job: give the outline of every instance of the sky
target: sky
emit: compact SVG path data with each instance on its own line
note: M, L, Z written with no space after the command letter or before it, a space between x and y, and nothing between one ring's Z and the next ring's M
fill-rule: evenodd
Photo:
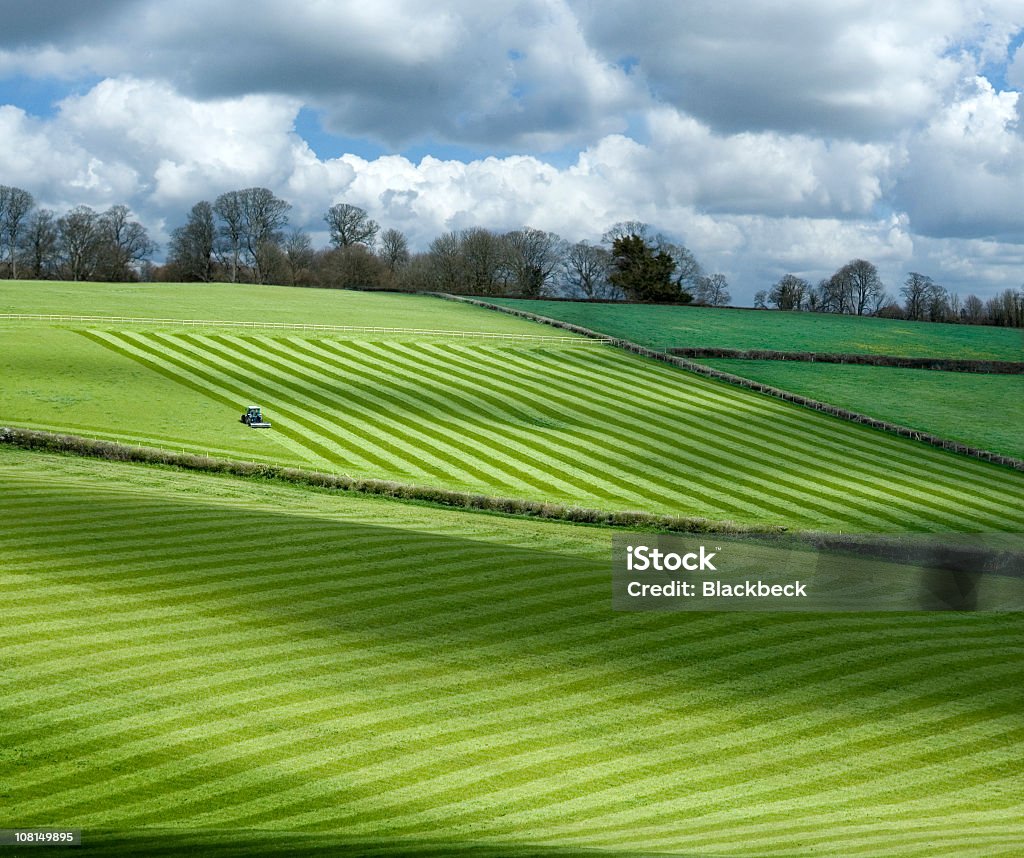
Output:
M0 0L0 184L21 186L58 213L81 203L100 209L123 202L163 245L194 203L232 189L264 185L292 204L291 224L309 230L317 247L328 243L323 214L336 201L362 206L385 228L401 229L419 251L441 232L475 226L504 230L529 226L595 242L616 221L640 220L692 250L708 272L724 272L738 305L790 272L815 282L855 257L871 260L894 295L910 270L925 273L952 290L984 297L1024 282L1024 1L896 3L867 0L635 0L529 0L493 4L473 0L311 0L298 4L274 0L33 0Z

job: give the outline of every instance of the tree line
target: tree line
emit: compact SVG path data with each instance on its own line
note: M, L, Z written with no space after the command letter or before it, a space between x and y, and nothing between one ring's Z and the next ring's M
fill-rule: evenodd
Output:
M329 207L323 218L330 233L330 247L314 250L308 234L299 229L287 230L289 205L261 187L223 193L214 202L201 201L191 208L186 224L173 232L166 265L156 274L164 280L277 282L300 286L437 291L475 295L534 297L553 295L576 298L726 305L730 299L724 274L706 275L691 252L638 222L622 222L611 227L598 245L583 240L572 244L554 233L528 227L502 232L477 227L447 232L435 238L425 252L411 253L406 235L395 229L384 229L360 207L342 202Z
M322 215L330 236L330 247L315 249L307 232L289 226L290 204L262 186L235 190L195 203L183 224L173 230L163 266L149 260L159 249L123 204L100 213L81 205L58 217L51 209L36 208L30 192L0 184L0 276L17 278L122 281L138 280L279 283L293 286L434 291L491 296L546 297L727 306L732 301L725 275L707 272L690 250L636 220L614 223L597 243L567 241L556 234L527 226L502 233L476 226L437 235L425 252L411 252L406 236L397 229L384 229L360 207L339 201ZM1024 290L1008 290L984 301L973 294L962 298L921 273L911 272L900 290L903 303L887 292L873 263L855 258L815 285L791 273L755 295L755 307L937 321L1024 327Z
M149 239L146 228L130 218L129 208L116 204L100 214L88 206L78 206L59 217L50 209L35 207L32 195L23 189L0 185L0 271L11 278L124 281L138 279L140 268L159 247Z
M323 215L330 237L330 247L315 250L306 231L288 226L291 204L262 187L233 190L193 205L184 223L173 230L163 266L148 261L159 248L123 204L100 214L82 205L59 217L46 208L35 209L31 193L0 185L0 274L13 278L126 281L131 280L256 282L330 288L390 289L536 297L553 295L572 298L727 305L730 298L724 274L706 275L690 250L650 231L649 225L633 221L614 224L598 243L566 241L554 233L528 227L502 232L476 227L443 233L432 241L427 252L411 253L406 235L396 229L383 229L360 207L339 201Z
M862 315L918 321L991 325L1009 327L1024 327L1024 288L1007 290L984 301L974 294L963 297L934 281L930 276L910 271L899 291L902 302L887 291L874 265L866 260L855 259L838 269L831 277L822 279L816 286L793 274L786 274L769 289L756 292L755 308Z

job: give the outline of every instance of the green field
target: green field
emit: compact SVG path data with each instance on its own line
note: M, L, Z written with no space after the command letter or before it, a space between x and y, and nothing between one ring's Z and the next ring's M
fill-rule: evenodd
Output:
M563 349L520 344L370 341L228 333L215 335L161 331L51 331L33 324L28 336L41 337L39 348L70 357L55 401L46 401L46 362L37 354L8 349L0 393L4 404L0 422L169 447L491 494L547 500L613 510L630 509L813 529L912 530L1011 530L1024 526L1024 475L929 448L603 347ZM275 428L256 433L236 421L247 402L261 403ZM76 391L93 398L78 407L61 400Z
M1024 361L1024 331L804 313L703 308L507 300L494 302L561 319L657 349L684 347L808 351ZM1024 453L1024 393L1020 376L999 376L829 364L701 358L700 363L886 421L913 428L982 449L1018 457Z
M1016 614L619 613L611 610L610 529L476 513L292 485L0 448L0 577L5 609L0 638L0 805L11 825L82 827L89 854L464 856L470 858L675 855L726 858L1013 856L1023 853L1024 625ZM512 334L508 341L434 334L388 335L119 323L0 322L0 423L453 489L618 510L635 509L796 528L869 532L1024 531L1024 474L900 439L594 343L580 347L554 338L562 332L486 310L430 298L255 287L157 286L116 286L39 283L31 294L2 283L18 311L318 323ZM261 403L274 429L251 431L237 417L249 402Z
M914 322L829 314L708 308L505 299L487 299L488 301L577 324L611 336L626 339L654 349L693 348L763 349L782 351L882 354L886 355L1024 361L1024 330Z
M0 785L5 819L26 826L81 827L88 846L127 853L528 856L673 854L696 856L1012 856L1024 852L1024 776L1019 751L1024 732L1024 628L1014 615L894 615L620 614L609 610L608 530L479 515L168 470L0 449L0 579L5 597L0 684Z
M827 401L847 409L998 453L1024 459L1024 376L925 371L899 368L819 364L788 361L757 361L701 358L699 363L816 399Z
M120 283L25 281L0 280L0 314L63 314L197 320L227 320L237 322L311 324L347 326L375 326L435 330L482 332L559 337L567 334L499 314L487 314L464 304L411 295L296 288L266 285L215 283Z

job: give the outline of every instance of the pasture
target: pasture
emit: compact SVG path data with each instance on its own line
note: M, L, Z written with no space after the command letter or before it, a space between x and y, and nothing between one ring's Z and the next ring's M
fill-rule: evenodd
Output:
M1022 852L1024 628L1016 614L621 613L611 608L611 529L478 513L292 485L0 447L0 583L5 601L0 636L0 794L6 818L21 826L82 828L88 854L511 856L833 856L1009 858ZM0 322L0 423L501 496L819 530L1020 532L1024 526L1024 474L939 451L599 345L574 346L550 327L432 298L243 287L124 286L101 284L32 284L34 295L0 284L7 311L387 326L478 334L378 334L137 323ZM248 402L261 404L274 429L251 431L237 417Z
M0 789L6 818L27 826L82 827L88 854L279 854L529 856L678 854L692 856L1008 856L1021 854L1023 627L1013 615L886 615L624 614L610 611L607 529L517 520L170 470L0 449L0 579L5 597L0 684Z
M610 510L627 509L805 529L918 530L1012 530L1024 525L1024 474L970 460L708 380L602 346L571 348L427 340L413 342L154 330L65 330L29 325L40 350L76 356L59 370L61 382L48 394L46 356L6 352L7 370L0 380L4 422L202 453L291 464L322 470L495 495L546 500ZM261 404L274 429L258 433L236 422L248 402ZM88 400L68 405L62 397Z
M760 361L702 358L698 362L718 369L855 411L976 447L1024 460L1024 376L927 371L884 367L851 366L789 361Z
M0 280L0 314L57 314L175 319L227 320L232 322L314 324L450 330L540 336L561 336L565 333L510 317L480 312L477 308L415 295L295 288L267 285L216 283L119 283Z
M489 302L569 322L658 350L676 347L746 349L811 352L860 353L904 356L1024 361L1024 331L978 326L940 324L827 314L679 306L662 306L487 298Z

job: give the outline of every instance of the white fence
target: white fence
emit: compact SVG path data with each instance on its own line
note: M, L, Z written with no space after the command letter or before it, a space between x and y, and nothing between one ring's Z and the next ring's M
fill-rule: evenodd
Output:
M611 339L597 339L578 336L555 336L540 334L519 334L492 332L370 326L359 326L301 323L271 322L246 322L234 320L172 319L116 316L10 313L0 313L0 321L39 321L61 323L127 324L160 325L200 328L204 327L287 330L295 331L430 336L451 338L499 340L558 345L583 346L608 343Z

